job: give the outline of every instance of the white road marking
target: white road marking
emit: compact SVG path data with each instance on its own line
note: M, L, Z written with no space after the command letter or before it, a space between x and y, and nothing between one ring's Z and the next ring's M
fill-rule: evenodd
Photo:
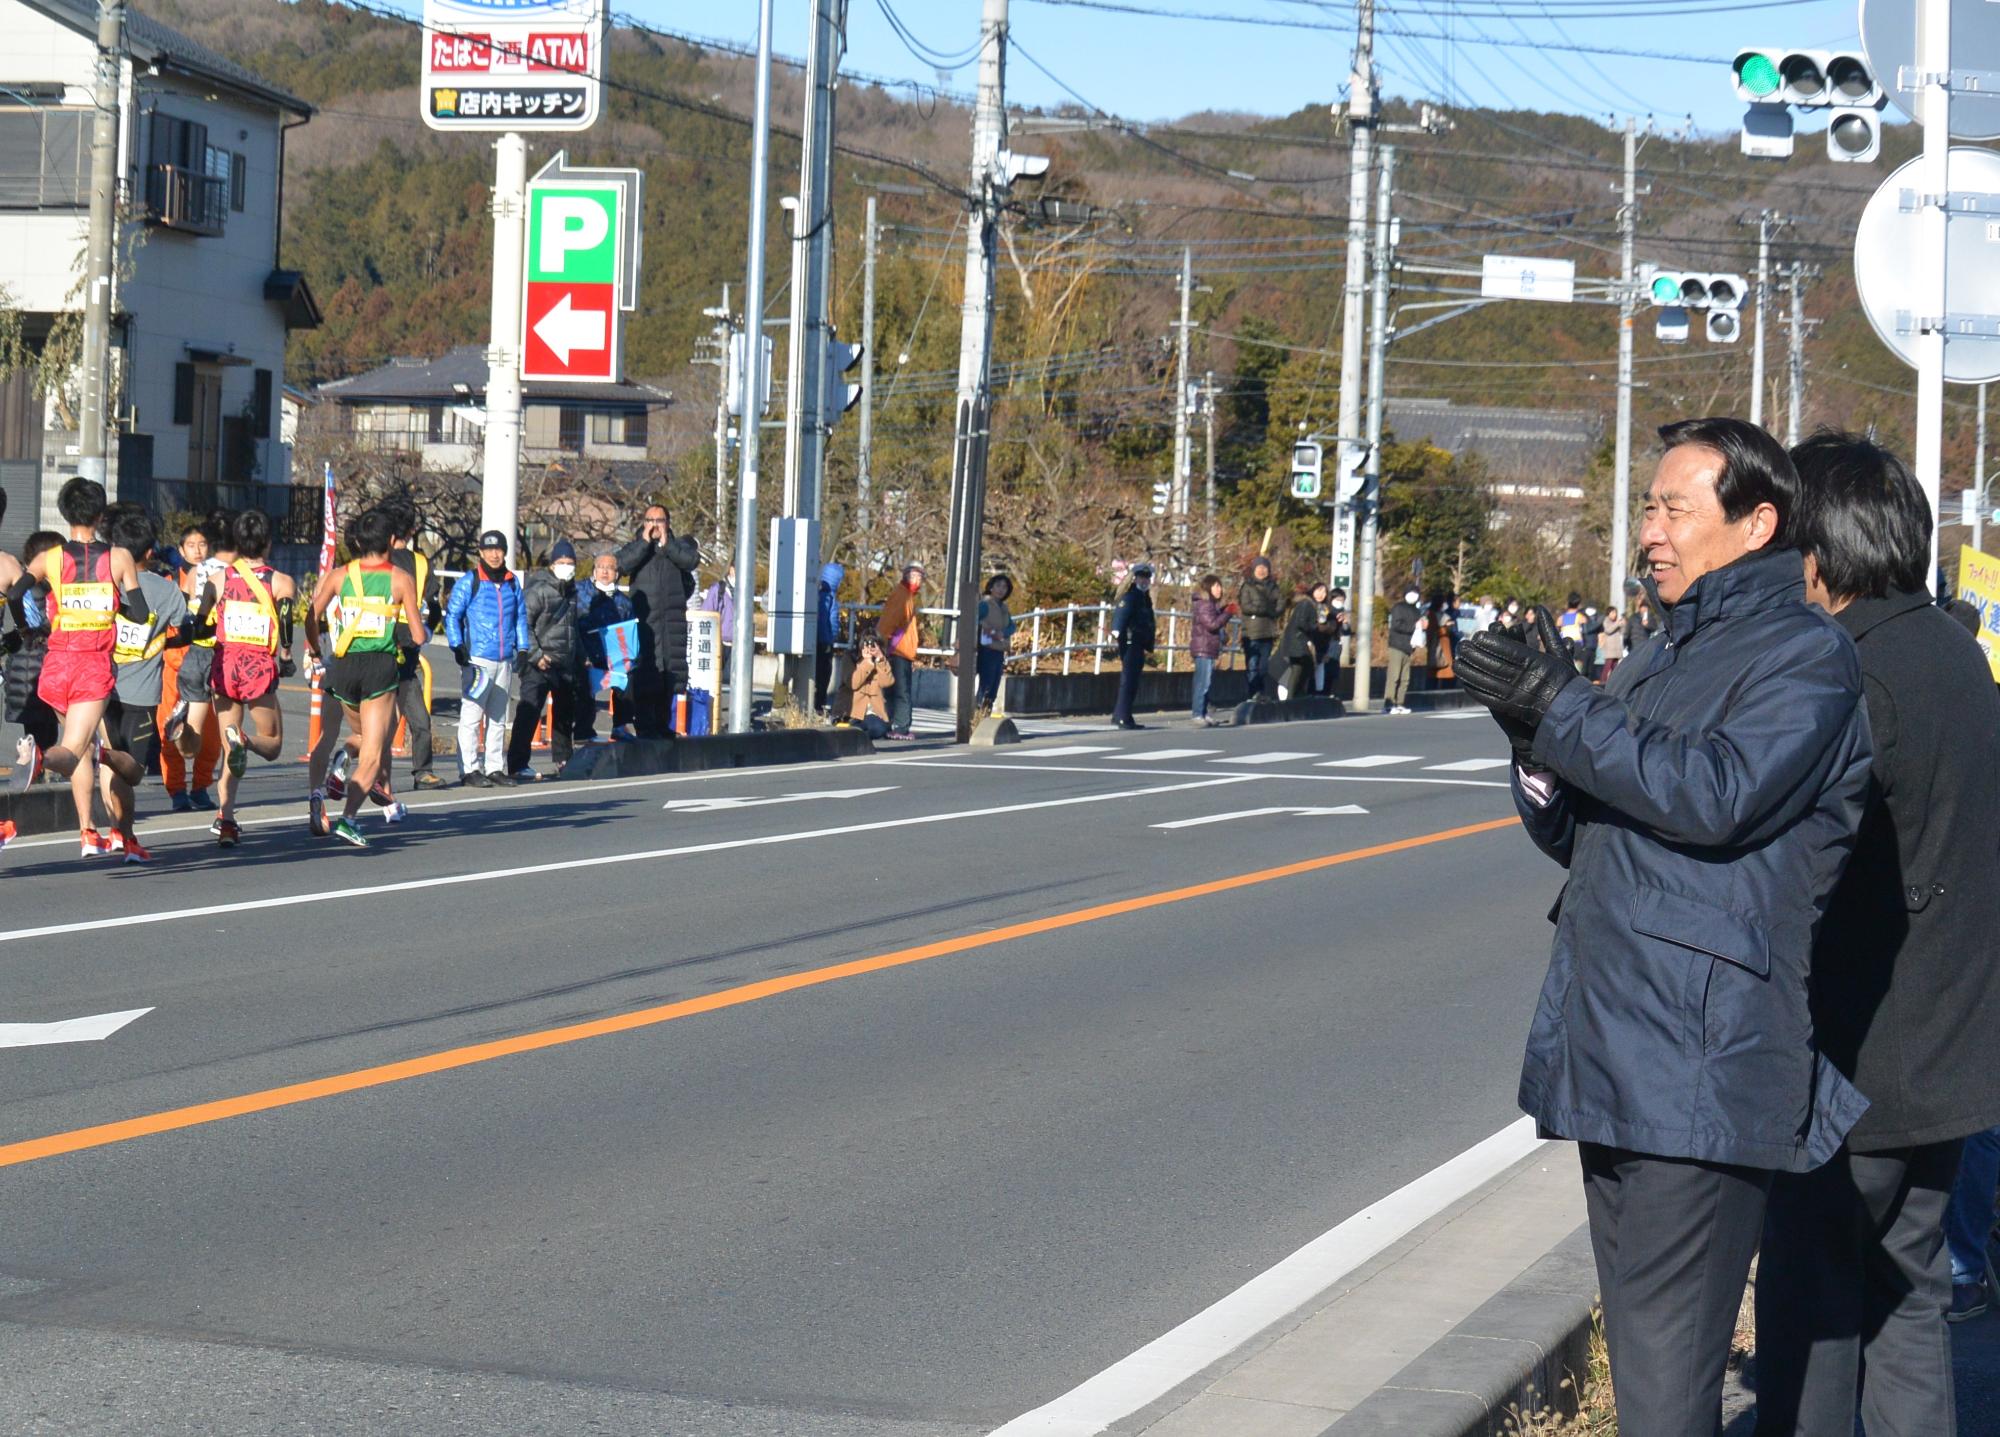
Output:
M1505 767L1512 761L1507 758L1477 758L1430 765L1426 765L1426 771L1439 772L1476 772Z
M1489 717L1490 711L1479 705L1473 705L1462 709L1431 713L1427 717L1445 720L1463 720Z
M1364 769L1419 762L1423 756L1415 755L1376 754L1320 762L1317 766L1333 768L1351 768Z
M1317 758L1317 753L1276 751L1213 760L1218 764L1253 766L1267 765L1313 759Z
M522 878L620 864L690 856L1047 809L1115 801L1254 781L1255 775L1232 775L1189 782L977 809L914 815L833 827L522 866L145 913L135 913L0 932L0 943L235 913L296 907L344 900Z
M1522 1118L1391 1194L1366 1207L1185 1322L1056 1399L999 1427L991 1437L1094 1437L1113 1424L1168 1393L1306 1303L1425 1222L1541 1148L1532 1119Z
M1251 772L1236 775L1239 781L1271 780L1283 782L1319 782L1471 787L1504 790L1511 786L1506 781L1442 777L1426 778L1404 773L1388 774L1323 774ZM1119 775L1130 771L1079 764L1036 764L1023 762L993 763L914 755L910 757L867 761L907 767L986 769L1000 771ZM1195 777L1213 770L1193 769L1163 769L1157 775Z
M897 785L846 790L816 791L766 797L716 797L670 800L662 806L665 811L686 812L722 811L826 799L849 799L896 791Z
M1177 830L1242 819L1279 815L1311 816L1363 815L1368 812L1364 807L1349 804L1333 807L1269 807L1179 820L1151 825L1154 829Z
M1120 754L1112 761L1123 762L1164 762L1208 756L1222 752L1221 750L1196 748L1169 749Z
M0 1023L0 1048L9 1048L96 1041L103 1041L138 1018L155 1010L147 1008L86 1016L44 1023Z
M1023 755L1041 758L1079 756L1117 752L1116 747L1107 745L1063 745L1045 748L1021 749L1011 750Z

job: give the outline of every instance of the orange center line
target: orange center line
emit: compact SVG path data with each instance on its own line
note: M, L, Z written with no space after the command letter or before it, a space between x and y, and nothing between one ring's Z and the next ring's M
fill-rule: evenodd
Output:
M444 1050L419 1057L0 1146L0 1168L244 1116L650 1026L690 1016L719 1011L790 992L1125 915L1320 871L1341 865L1517 826L1516 818L1478 823L1143 895L742 985L710 994L597 1019Z

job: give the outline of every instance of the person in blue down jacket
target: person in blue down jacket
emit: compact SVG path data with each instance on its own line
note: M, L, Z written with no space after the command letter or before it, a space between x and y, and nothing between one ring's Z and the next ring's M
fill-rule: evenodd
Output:
M507 724L515 658L531 650L520 581L506 565L507 545L505 535L495 529L480 536L479 562L454 583L445 614L445 636L461 669L462 689L459 740L462 781L470 786L513 785L506 765ZM481 766L480 723L485 722L484 770Z
M1551 916L1556 927L1550 967L1531 1031L1518 1098L1546 1135L1578 1141L1621 1437L1687 1437L1719 1431L1722 1382L1749 1264L1756 1251L1774 1172L1804 1172L1829 1161L1869 1104L1816 1046L1807 991L1815 933L1851 852L1863 812L1871 753L1856 646L1839 624L1804 602L1803 560L1786 535L1800 483L1785 450L1762 429L1731 418L1670 423L1640 532L1648 591L1664 621L1601 689L1583 678L1547 613L1536 616L1541 649L1499 634L1475 635L1457 661L1461 686L1493 711L1513 746L1515 804L1534 842L1569 873Z
M839 591L845 577L844 565L829 560L822 568L817 591L814 702L816 711L828 710L833 669L840 636Z

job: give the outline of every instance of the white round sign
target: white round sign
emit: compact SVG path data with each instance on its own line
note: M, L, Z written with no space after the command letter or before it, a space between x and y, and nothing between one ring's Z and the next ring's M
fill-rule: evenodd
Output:
M1901 208L1901 192L1922 189L1921 156L1893 171L1863 208L1855 239L1855 280L1863 310L1883 343L1914 368L1916 333L1899 331L1899 315L1918 317L1917 281L1912 257L1921 251L1921 212ZM1948 217L1945 308L1948 315L2000 316L2000 218L1969 212ZM2000 380L2000 339L1947 333L1944 348L1945 379L1971 385ZM2000 194L2000 151L1958 146L1948 151L1948 192Z
M1915 71L1918 0L1861 0L1860 25L1864 51L1878 81L1891 103L1912 119L1922 121L1920 99L1913 89L1899 86L1899 70ZM2000 70L2000 4L1992 0L1951 0L1950 64L1953 72ZM1949 133L1954 139L1985 140L2000 138L2000 90L1960 91L1951 97Z

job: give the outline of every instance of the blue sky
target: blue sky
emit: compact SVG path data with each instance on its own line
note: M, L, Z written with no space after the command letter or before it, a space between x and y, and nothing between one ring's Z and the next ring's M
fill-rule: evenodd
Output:
M1382 28L1422 34L1383 34L1378 51L1386 94L1588 115L1652 114L1666 121L1690 115L1702 131L1734 131L1742 110L1730 94L1729 63L1739 44L1858 46L1857 6L1850 0L1783 0L1723 11L1729 0L1595 0L1410 0L1381 14ZM1204 108L1280 115L1336 96L1350 64L1352 7L1313 0L1112 0L1150 11L1198 12L1335 27L1318 30L1103 11L1037 0L1012 0L1010 25L1018 45L1097 106L1132 119L1166 119ZM938 85L937 71L906 47L884 16L882 0L850 0L848 69ZM613 9L682 32L754 44L756 0L613 0ZM980 0L888 0L914 37L936 51L961 54L977 44ZM775 0L776 47L783 54L803 56L813 0ZM1058 86L1016 55L1008 67L1009 100L1053 106L1066 98ZM1574 52L1552 47L1569 45L1712 57L1710 63ZM947 88L971 90L975 71L969 64L944 78ZM1481 34L1512 42L1505 46L1476 43Z

